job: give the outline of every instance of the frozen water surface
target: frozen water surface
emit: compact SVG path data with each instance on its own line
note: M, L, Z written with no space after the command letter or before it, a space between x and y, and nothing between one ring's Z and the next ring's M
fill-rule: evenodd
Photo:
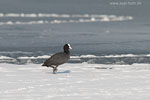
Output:
M59 67L57 74L52 74L52 69L50 68L43 67L39 64L16 65L10 64L0 64L0 96L1 100L149 100L150 96L150 69L149 64L144 64L122 65L110 65L94 64L81 63L77 64L65 64Z

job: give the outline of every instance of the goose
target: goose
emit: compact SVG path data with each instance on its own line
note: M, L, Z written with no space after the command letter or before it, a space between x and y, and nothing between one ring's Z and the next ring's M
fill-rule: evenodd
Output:
M70 51L68 50L72 49L70 45L71 44L65 44L63 48L64 50L65 51L56 53L49 58L44 62L42 66L50 67L53 68L53 74L56 74L57 70L58 70L57 67L62 64L66 63L70 58Z

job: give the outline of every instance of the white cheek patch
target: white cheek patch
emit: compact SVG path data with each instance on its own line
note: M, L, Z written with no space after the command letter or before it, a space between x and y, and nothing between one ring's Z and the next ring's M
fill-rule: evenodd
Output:
M68 48L71 49L73 48L69 45L71 44L66 44L70 47Z

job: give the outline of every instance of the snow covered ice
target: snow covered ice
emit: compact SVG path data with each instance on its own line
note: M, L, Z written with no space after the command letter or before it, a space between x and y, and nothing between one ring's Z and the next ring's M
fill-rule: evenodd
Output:
M150 96L150 69L149 64L144 64L122 65L112 65L94 64L80 63L72 64L68 63L60 66L58 70L57 74L52 74L52 69L50 68L43 67L39 64L16 65L14 64L6 64L2 63L4 64L0 64L0 96L1 100L149 100Z
M150 8L150 0L12 0L0 0L0 100L150 100L150 25L150 14L148 8ZM63 50L62 46L67 43L70 43L73 49L71 52L71 58L68 63L59 66L57 74L52 74L52 70L53 69L41 66L44 61L54 54ZM135 3L132 5L128 5L128 3Z

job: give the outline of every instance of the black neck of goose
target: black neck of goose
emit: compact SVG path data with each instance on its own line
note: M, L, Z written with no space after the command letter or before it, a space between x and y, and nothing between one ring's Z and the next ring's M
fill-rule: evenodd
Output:
M64 53L69 54L70 54L70 53L69 49L64 49Z

